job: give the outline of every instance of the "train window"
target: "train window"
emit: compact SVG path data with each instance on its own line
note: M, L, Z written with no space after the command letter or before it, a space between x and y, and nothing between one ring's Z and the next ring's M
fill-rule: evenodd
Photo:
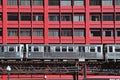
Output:
M60 52L60 47L56 47L56 52Z
M116 47L115 50L115 52L120 52L120 47Z
M113 50L112 46L109 46L109 52L112 52Z
M73 52L73 47L69 47L68 51L71 52Z
M79 52L85 52L85 47L83 46L79 46Z
M45 52L50 52L50 46L45 46L44 51Z
M14 47L9 47L9 51L12 52L14 51Z
M4 47L3 46L1 50L2 50L3 53L4 51Z
M28 47L29 52L31 52L31 46Z
M4 52L2 51L4 50L2 46L0 48L0 52Z
M90 52L95 52L95 47L90 47Z
M66 52L67 51L67 47L62 47L62 52Z
M17 50L18 48L18 52L19 52L19 48L21 47L18 46Z
M101 52L101 47L97 47L97 51L100 52Z
M37 52L39 51L39 48L38 47L34 47L34 51Z

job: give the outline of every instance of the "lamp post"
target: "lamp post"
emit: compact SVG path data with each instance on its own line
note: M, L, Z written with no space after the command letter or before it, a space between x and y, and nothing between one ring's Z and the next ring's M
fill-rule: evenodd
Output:
M10 80L10 75L11 67L8 65L6 69L8 73L8 80Z

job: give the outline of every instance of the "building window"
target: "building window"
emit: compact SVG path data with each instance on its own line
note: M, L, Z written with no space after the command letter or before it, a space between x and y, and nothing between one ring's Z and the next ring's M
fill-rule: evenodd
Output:
M83 29L74 29L74 36L85 36L85 30Z
M0 29L0 36L2 36L2 29Z
M120 13L118 14L116 14L116 21L120 21Z
M90 33L91 37L98 37L96 36L100 37L102 33L101 30L102 29L90 29Z
M43 21L44 17L43 18L43 14L38 13L34 13L33 16L33 21Z
M116 5L120 5L120 0L116 0Z
M101 14L90 14L90 20L93 21L100 21L101 20L100 15Z
M48 4L50 5L48 6L59 6L60 1L58 0L49 0Z
M2 21L2 13L0 13L0 21Z
M101 5L101 0L90 0L90 5L92 6Z
M59 36L59 29L49 29L49 36Z
M102 0L102 5L105 6L112 6L113 4L113 0Z
M84 4L84 0L74 0L74 6L83 6Z
M70 14L62 14L61 16L61 20L64 21L71 21L72 19L72 15Z
M25 29L20 29L20 35L23 36L31 36L31 29L29 29L23 28Z
M43 36L43 31L44 33L43 29L40 29L37 28L33 29L33 36Z
M49 14L49 21L59 21L59 14Z
M18 29L8 29L8 36L18 36Z
M72 36L72 29L62 29L61 32L61 36Z
M103 29L103 36L108 36L109 37L114 35L113 30L114 29Z
M43 0L33 0L32 3L33 1L32 5L37 6L41 5L42 7L43 3Z
M18 13L7 13L8 19L8 21L18 21L19 20L18 17Z
M116 29L116 36L119 37L120 37L120 29Z
M82 14L74 14L74 21L84 21L85 19L84 15L85 16L86 15Z
M2 0L0 0L0 5L2 5Z
M22 13L20 14L21 18L21 21L31 21L31 14L29 13Z
M18 5L18 0L7 0L8 5Z
M114 15L112 14L103 14L103 21L113 21L114 19Z
M61 0L61 6L71 6L71 0Z
M20 4L26 6L30 6L30 0L20 0Z

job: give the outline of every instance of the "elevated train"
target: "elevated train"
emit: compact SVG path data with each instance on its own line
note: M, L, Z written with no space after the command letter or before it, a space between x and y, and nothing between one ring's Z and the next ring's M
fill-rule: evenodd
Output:
M81 61L92 60L119 60L120 58L120 45L118 44L105 44L107 45L93 44L88 45L80 44L47 44L49 45L41 44L5 44L7 45L1 44L0 47L0 60L21 60L25 59L30 60L77 60Z

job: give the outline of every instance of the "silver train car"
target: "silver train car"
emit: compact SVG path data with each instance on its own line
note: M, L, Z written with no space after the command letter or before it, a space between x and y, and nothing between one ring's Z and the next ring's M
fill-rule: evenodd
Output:
M6 59L7 60L12 60L16 59L14 60L18 59L22 60L23 58L23 53L24 45L20 44L5 44L7 45L3 44L0 44L0 59L2 60Z
M120 59L120 45L118 44L108 44L110 45L105 45L106 51L106 55L105 53L106 60L116 60Z
M103 59L103 46L101 45L85 45L69 44L57 44L53 45L51 44L47 45L37 44L26 44L26 58L29 59L61 59L65 60L64 59L68 60L77 59L80 61L85 61L87 59Z

